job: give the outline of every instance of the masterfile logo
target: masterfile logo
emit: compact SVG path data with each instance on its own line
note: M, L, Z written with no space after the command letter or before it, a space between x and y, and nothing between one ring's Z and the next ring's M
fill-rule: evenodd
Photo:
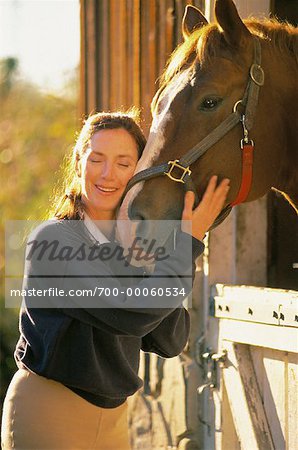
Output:
M124 248L117 240L110 237L110 241L101 233L97 233L96 221L92 230L88 229L83 221L64 221L50 220L43 222L30 224L26 221L14 221L6 224L6 261L5 284L7 307L18 307L22 301L26 307L35 308L85 307L114 308L122 307L131 308L158 308L162 307L171 308L179 306L192 290L192 237L184 233L183 245L177 246L177 235L181 226L180 221L161 221L157 224L150 224L157 233L149 240L140 233L134 236L129 247ZM104 224L98 223L98 230ZM117 227L122 226L118 220ZM111 224L116 228L116 222Z

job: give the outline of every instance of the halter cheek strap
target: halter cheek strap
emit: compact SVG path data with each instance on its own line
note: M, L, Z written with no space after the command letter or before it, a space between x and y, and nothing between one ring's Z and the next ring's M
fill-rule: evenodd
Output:
M261 66L261 49L259 41L255 38L254 53L254 62L251 67L249 73L250 77L244 99L246 103L245 114L241 116L244 137L241 141L240 146L242 150L242 167L241 184L236 199L231 204L232 207L245 201L251 189L253 174L254 142L249 139L249 132L253 125L256 109L258 103L259 89L264 83L264 72ZM235 103L234 110L237 109L238 104L242 103L242 101Z

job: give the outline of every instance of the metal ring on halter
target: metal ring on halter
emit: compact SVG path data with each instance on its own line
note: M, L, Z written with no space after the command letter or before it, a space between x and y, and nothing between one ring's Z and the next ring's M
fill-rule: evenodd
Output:
M239 100L234 104L233 111L234 113L237 112L237 108L240 103L241 105L243 100L241 100L243 99ZM244 105L243 106L244 108Z
M251 78L254 82L256 84L259 86L263 86L264 85L265 77L263 69L261 66L255 63L253 63L250 68L250 76Z
M241 139L240 144L241 149L243 150L244 146L247 145L252 145L250 146L254 147L254 141L250 139L244 140L246 139Z

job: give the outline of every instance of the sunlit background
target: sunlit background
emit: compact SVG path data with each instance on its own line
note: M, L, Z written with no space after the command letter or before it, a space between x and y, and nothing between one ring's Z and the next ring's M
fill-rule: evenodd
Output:
M79 39L79 0L0 0L0 58L13 57L18 59L20 76L37 85L43 90L62 93L63 87L68 78L78 65L80 44Z
M80 9L79 0L0 0L0 175L1 179L0 200L1 219L0 224L1 239L0 244L0 265L1 279L0 302L0 335L1 378L0 403L1 405L8 384L16 369L13 353L18 335L18 310L4 309L4 240L5 222L11 220L44 219L50 204L50 197L61 176L59 169L64 156L70 153L75 140L76 132L80 125L78 108L80 43Z

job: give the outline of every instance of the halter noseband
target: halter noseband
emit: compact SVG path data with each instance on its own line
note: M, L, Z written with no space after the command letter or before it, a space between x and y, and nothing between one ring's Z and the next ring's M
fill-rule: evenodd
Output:
M191 171L189 167L202 156L205 154L208 149L216 143L232 129L238 124L242 122L243 132L243 138L240 143L242 151L242 176L240 188L236 198L231 204L224 208L214 223L212 228L218 225L229 213L234 206L244 201L247 197L250 191L252 182L252 172L254 143L249 138L249 132L252 127L256 109L258 103L259 89L264 83L264 72L261 66L261 46L258 39L254 36L254 60L249 71L249 80L243 98L235 103L232 113L211 132L179 159L174 160L140 171L132 177L127 186L124 195L138 182L143 181L162 175L168 176L171 180L184 184L186 190L193 190L196 196L196 204L198 201L198 196L193 182L191 176ZM238 107L241 104L244 109L244 114L239 114ZM181 171L179 176L174 174L177 170Z

